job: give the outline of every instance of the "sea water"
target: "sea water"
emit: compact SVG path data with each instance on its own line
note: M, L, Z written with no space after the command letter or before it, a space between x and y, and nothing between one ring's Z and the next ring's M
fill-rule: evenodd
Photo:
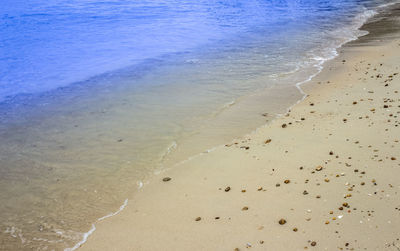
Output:
M310 1L290 0L222 0L218 1L96 0L2 0L0 18L0 250L61 250L79 246L94 229L96 221L110 218L125 207L146 179L177 163L242 135L265 123L305 95L295 86L308 80L322 69L324 62L336 56L336 49L344 43L364 34L358 28L390 1L364 0L314 0Z

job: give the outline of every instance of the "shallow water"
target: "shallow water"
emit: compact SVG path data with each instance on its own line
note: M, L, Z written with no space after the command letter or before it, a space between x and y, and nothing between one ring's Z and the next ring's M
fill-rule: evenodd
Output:
M321 70L322 63L336 55L335 48L364 33L357 30L383 1L140 1L58 1L14 1L0 11L0 172L0 249L9 250L31 249L44 250L73 247L99 218L117 211L127 198L131 198L146 178L188 157L229 141L252 130L281 113L303 96L295 86Z

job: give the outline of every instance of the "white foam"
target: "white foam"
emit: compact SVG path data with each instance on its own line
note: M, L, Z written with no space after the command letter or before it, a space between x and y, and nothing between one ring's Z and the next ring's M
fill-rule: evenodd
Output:
M321 51L319 56L314 54L310 59L316 61L313 67L317 68L317 72L311 75L306 79L297 83L296 86L301 94L304 96L294 104L287 109L287 112L291 110L293 106L294 106L303 101L307 96L300 86L310 81L322 71L324 67L323 66L326 62L335 58L340 54L336 51L345 44L349 42L357 39L361 36L368 34L368 32L359 29L367 22L367 20L379 13L374 10L369 10L365 9L362 13L358 14L354 19L352 24L344 28L342 27L336 30L331 32L331 35L337 39L336 44L333 44L331 48L326 48ZM280 117L284 114L279 114ZM380 6L376 8L380 8Z
M77 249L86 242L88 237L96 230L96 228L94 224L92 224L92 228L87 232L83 234L83 237L81 241L77 243L74 247L70 248L67 248L63 250L65 251L73 251Z
M109 214L98 219L98 221L101 221L107 218L114 216L118 214L126 207L128 203L128 199L127 198L117 211Z
M92 226L90 230L82 235L82 240L76 244L76 245L71 248L67 248L63 250L65 251L73 251L77 249L86 242L88 238L96 229L95 224L92 224ZM114 216L118 214L126 207L128 203L128 199L127 198L124 202L116 212L112 213L109 214L98 219L97 221L101 221L110 217Z

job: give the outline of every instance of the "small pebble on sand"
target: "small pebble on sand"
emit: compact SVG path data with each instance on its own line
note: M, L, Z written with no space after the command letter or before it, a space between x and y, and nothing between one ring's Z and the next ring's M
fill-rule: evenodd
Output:
M195 217L195 221L200 221L201 219L201 217L197 217L196 219Z
M229 192L231 189L229 186L225 188L225 192Z
M169 177L164 177L162 180L165 182L167 182L171 180L171 178Z
M282 225L286 224L287 221L286 220L282 218L283 219L281 219L278 221L280 225Z

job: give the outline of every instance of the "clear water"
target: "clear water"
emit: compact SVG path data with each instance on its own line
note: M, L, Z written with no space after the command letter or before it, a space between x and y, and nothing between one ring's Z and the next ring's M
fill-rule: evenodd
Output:
M247 0L243 1L116 1L81 0L17 1L3 0L0 18L0 249L9 250L61 250L74 246L99 218L116 211L127 198L132 198L141 181L175 163L254 129L302 97L295 85L318 73L324 61L336 55L335 48L363 33L357 29L383 5L391 1L364 0L352 1ZM268 111L269 117L260 116Z

